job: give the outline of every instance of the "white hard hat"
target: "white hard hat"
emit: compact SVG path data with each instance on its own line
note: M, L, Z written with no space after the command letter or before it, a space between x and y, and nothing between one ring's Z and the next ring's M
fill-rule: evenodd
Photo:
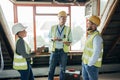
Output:
M28 27L23 26L21 23L17 23L13 25L12 30L13 34L17 34L17 33L26 29Z

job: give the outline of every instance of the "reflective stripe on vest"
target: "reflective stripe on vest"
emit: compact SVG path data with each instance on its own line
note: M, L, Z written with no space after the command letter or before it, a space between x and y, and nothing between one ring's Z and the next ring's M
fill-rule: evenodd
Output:
M67 37L62 40L64 41L68 41L68 37L70 32L70 28L66 26L65 25L64 31L63 31L66 36ZM52 27L52 38L56 37L57 27L57 25L56 25ZM64 53L65 52L69 52L69 45L68 47L65 43L63 46ZM56 46L55 42L53 42L52 49L52 51L55 51L55 44Z
M84 64L88 64L89 61L93 53L93 40L96 35L99 35L99 32L95 31L86 42L85 47L83 53L82 60ZM94 65L94 66L99 67L101 67L102 62L103 48L103 43L102 45L102 49L98 59Z
M27 67L27 63L26 58L22 57L24 56L18 55L15 51L14 53L14 59L13 64L13 68L17 70L25 70L29 67ZM25 43L26 52L29 54L31 49L30 48L26 42ZM19 37L16 41L16 44L17 42L19 39Z

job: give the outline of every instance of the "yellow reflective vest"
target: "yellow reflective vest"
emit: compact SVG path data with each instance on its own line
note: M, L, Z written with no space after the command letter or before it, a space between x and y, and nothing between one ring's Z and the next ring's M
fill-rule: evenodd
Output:
M13 67L14 69L19 70L25 70L29 67L27 67L27 63L26 58L25 59L22 55L18 55L15 50L14 54ZM25 43L26 52L29 54L31 49L30 48L26 42ZM16 40L16 44L17 42L20 38L19 38Z
M93 40L96 35L100 35L99 32L95 31L95 33L94 31L88 40L87 39L85 46L82 57L82 60L84 64L88 64L89 60L91 57L93 53ZM103 43L102 45L102 49L98 59L95 63L94 66L99 67L101 67L102 62L103 50Z
M70 28L66 26L63 27L65 27L63 33L64 34L67 36L61 40L65 41L68 41L69 40L68 37L70 33ZM57 25L53 26L52 27L52 32L51 35L52 33L52 38L56 37L57 27ZM69 52L70 48L70 46L67 46L65 43L63 46L64 53L65 51L66 53ZM52 51L55 51L55 45L56 45L54 41L52 41Z

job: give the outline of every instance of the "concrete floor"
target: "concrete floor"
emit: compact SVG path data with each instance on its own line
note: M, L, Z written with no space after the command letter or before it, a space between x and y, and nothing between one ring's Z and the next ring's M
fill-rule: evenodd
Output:
M120 80L120 72L118 73L110 73L100 74L99 76L99 80Z
M116 72L112 73L103 73L99 74L99 80L120 80L120 72ZM48 80L47 77L38 77L36 78L34 79L36 80ZM19 79L0 79L1 80L21 80ZM60 77L55 76L55 79L53 80L60 80L58 78ZM82 79L81 78L81 80L82 80Z
M109 65L105 65L100 69L101 73L100 71L101 74L99 74L99 80L120 80L120 64L118 65L119 64L114 65L116 64L113 65L111 64ZM15 79L15 76L17 78L21 75L17 72L19 71L13 70L5 70L1 72L0 75L0 80L21 80L19 79ZM48 74L48 67L43 67L45 68L33 68L33 72L35 76L44 76ZM47 77L36 77L35 80L48 80ZM80 66L73 66L71 67L77 70L79 70ZM59 68L57 66L56 71L57 71L56 74L60 73L59 72ZM58 77L54 80L59 80ZM9 79L4 79L4 78L8 78ZM106 73L102 73L104 72L108 72ZM109 72L113 72L112 73L108 73ZM69 65L68 68L69 70Z
M99 74L99 80L120 80L120 72L115 72L117 73L105 73ZM37 77L39 78L35 78L35 80L48 80L47 77ZM19 79L7 79L8 80L21 80ZM59 80L58 77L54 77L56 78L53 80ZM4 80L4 79L3 78L3 80ZM6 80L6 79L5 79L5 80Z
M111 73L103 73L99 74L99 80L120 80L120 72L115 72ZM48 77L36 77L35 80L48 80ZM21 80L19 79L0 79L1 80ZM58 78L60 77L57 76L56 75L54 80L60 80ZM82 80L81 78L80 80Z
M120 72L118 73L119 72L115 73L109 73L99 74L99 80L120 80ZM35 78L35 80L48 80L47 77L43 77L41 78ZM55 80L59 80L56 76Z

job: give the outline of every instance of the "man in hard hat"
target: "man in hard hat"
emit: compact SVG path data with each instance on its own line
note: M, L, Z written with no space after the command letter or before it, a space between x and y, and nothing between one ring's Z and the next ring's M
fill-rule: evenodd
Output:
M49 65L49 69L48 80L54 80L54 75L55 69L57 65L58 63L60 67L60 80L64 80L65 76L65 72L67 61L67 53L69 52L69 48L72 41L72 38L71 31L70 27L69 27L65 25L66 21L67 15L65 11L60 11L58 14L59 24L57 25L52 26L49 34L49 37L52 44L52 51L50 56Z
M99 66L100 68L102 63L103 49L103 40L100 34L97 29L98 25L99 27L100 22L100 18L98 16L94 16L94 15L90 17L87 22L87 28L88 36L86 41L85 46L82 57L82 74L83 80L98 80L98 73L99 71L98 72Z
M35 55L39 55L42 51L44 48L45 47L42 47L35 51L31 52L31 48L29 46L25 41L23 38L27 36L26 28L28 28L24 26L20 23L17 23L13 25L12 30L13 34L16 36L16 41L15 39L16 42L14 54L13 67L15 70L19 70L17 71L19 72L21 76L21 80L34 80L34 78L32 70L30 63L31 63L31 58L35 56Z

